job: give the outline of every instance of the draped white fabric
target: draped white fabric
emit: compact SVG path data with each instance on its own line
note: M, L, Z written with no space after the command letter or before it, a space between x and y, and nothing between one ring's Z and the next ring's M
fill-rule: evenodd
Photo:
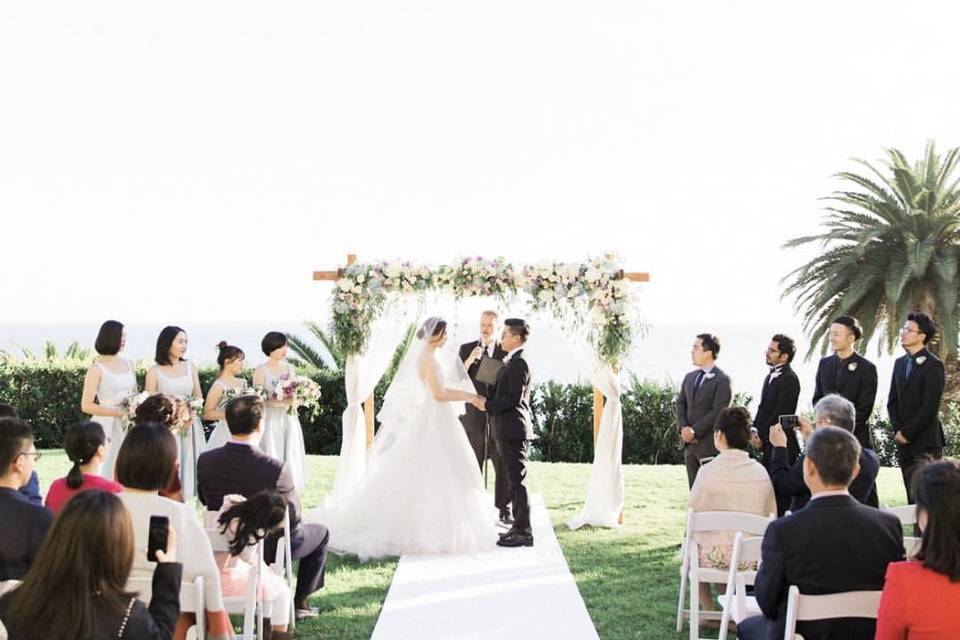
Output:
M334 503L358 485L364 473L367 457L365 416L362 404L371 394L384 374L408 325L401 313L385 313L373 324L367 350L362 354L347 357L345 371L345 388L347 399L347 407L342 416L342 445L337 465L333 489L327 499L327 503Z
M605 401L600 428L595 446L594 458L590 473L585 503L579 515L568 521L567 526L571 529L577 529L585 525L608 527L617 527L624 502L624 486L622 464L623 423L621 401L621 385L619 374L608 364L600 360L583 337L573 337L573 347L577 362L582 372L588 379L605 397Z

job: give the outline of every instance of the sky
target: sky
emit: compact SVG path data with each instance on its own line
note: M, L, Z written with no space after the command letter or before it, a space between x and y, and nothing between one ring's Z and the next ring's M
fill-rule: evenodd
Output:
M0 322L141 321L291 321L326 317L331 285L310 280L313 269L336 268L352 252L362 260L397 259L440 264L467 255L502 256L522 264L548 259L579 261L611 250L619 253L627 270L651 272L652 282L639 286L644 315L651 323L795 322L792 306L780 300L781 278L814 253L780 248L787 239L817 231L825 195L841 185L831 175L853 167L849 158L879 159L887 146L916 156L930 138L944 149L960 144L955 44L960 7L945 2L671 2L459 1L257 2L61 2L0 4L0 211L4 232L0 261Z

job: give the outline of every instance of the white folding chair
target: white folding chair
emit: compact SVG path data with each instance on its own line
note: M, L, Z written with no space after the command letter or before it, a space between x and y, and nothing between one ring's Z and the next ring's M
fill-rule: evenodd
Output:
M194 613L196 620L195 626L199 638L205 638L205 600L204 581L202 576L196 576L192 582L182 582L180 589L179 601L181 613ZM152 595L152 578L136 577L129 577L125 587L129 592L134 592L139 600L148 606Z
M893 507L883 507L882 510L897 516L903 526L913 525L916 524L916 509L915 505L903 505L905 506Z
M245 594L241 596L223 596L223 600L225 611L230 614L243 616L243 633L241 637L245 640L253 640L255 627L257 640L263 640L263 621L264 613L260 585L263 562L263 549L261 540L254 548L255 561L247 581L247 588ZM228 539L217 529L205 529L208 538L214 554L221 553L230 553Z
M800 593L797 586L793 585L789 587L784 640L795 640L801 637L796 634L796 625L798 621L823 620L841 618L876 618L878 611L882 591L854 591L822 595L805 595Z
M749 563L758 565L761 559L761 551L763 538L755 536L746 537L740 532L736 532L727 580L726 593L717 597L723 608L720 626L719 640L725 640L727 636L728 624L731 620L736 624L751 616L760 615L761 611L754 596L746 596L746 587L755 584L757 569L739 570L740 563Z
M904 536L903 541L907 559L915 557L920 549L922 539L920 537Z
M677 611L677 633L682 630L684 609L683 605L688 578L690 583L690 599L689 614L690 640L699 639L699 627L701 615L706 619L721 619L721 612L701 612L699 600L699 584L703 582L721 584L726 584L730 572L726 569L700 568L699 563L699 545L694 537L696 533L712 531L722 531L741 532L753 536L762 536L773 516L766 517L748 513L716 511L708 512L694 512L689 509L686 530L682 548L681 578Z
M10 579L12 580L0 581L0 596L12 590L20 585L22 581L14 579Z
M270 567L273 572L280 576L285 578L291 593L290 608L290 622L289 624L291 632L295 627L295 604L292 596L295 592L294 575L292 561L292 551L290 531L290 524L289 507L288 507L283 520L283 527L284 535L278 539L277 546L277 551L275 560Z

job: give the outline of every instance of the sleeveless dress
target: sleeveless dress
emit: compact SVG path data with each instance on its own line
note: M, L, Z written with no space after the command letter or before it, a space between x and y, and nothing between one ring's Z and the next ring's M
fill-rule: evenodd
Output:
M105 407L117 408L125 398L136 391L136 379L132 367L129 362L124 361L127 366L127 371L119 374L112 372L100 362L95 363L102 374L96 391L96 397L99 404ZM115 467L116 459L126 433L121 418L108 416L91 416L91 420L100 424L103 428L106 435L111 441L102 471L102 477L112 481L115 476Z
M288 413L287 407L267 403L265 411L263 433L260 444L261 448L269 455L287 463L293 475L295 487L299 491L304 490L306 478L306 456L301 424L297 415ZM275 376L264 364L264 386L272 394L278 382L295 376L295 369L288 362L286 373Z
M227 425L225 418L223 418L218 421L207 442L206 446L206 450L208 450L221 447L229 441L232 435ZM218 386L225 391L232 389L218 379L214 382L212 386ZM222 411L227 403L222 398L218 404L217 409Z
M180 478L184 502L189 502L196 494L196 463L199 456L205 449L204 431L198 415L193 423L187 436L178 438L178 451L180 463ZM189 361L185 361L186 369L186 374L178 377L169 377L157 367L157 391L184 399L192 395L193 389L193 364Z
M485 490L473 450L451 402L437 401L428 390L424 400L417 406L411 419L390 430L390 440L376 443L359 487L334 504L328 504L311 513L309 519L326 525L330 532L330 548L338 552L356 554L362 559L409 554L466 554L494 549L497 538L495 525L496 513L492 500ZM438 371L439 383L444 386L443 371Z

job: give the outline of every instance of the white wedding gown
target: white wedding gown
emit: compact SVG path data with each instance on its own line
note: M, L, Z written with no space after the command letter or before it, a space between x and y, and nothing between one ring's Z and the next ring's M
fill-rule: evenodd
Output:
M463 404L436 400L418 376L412 390L397 395L416 396L415 400L404 400L404 407L410 410L409 415L381 415L383 425L378 433L361 483L335 504L328 504L313 512L310 519L328 526L331 535L330 548L338 552L356 554L362 559L409 554L461 554L493 549L497 539L495 523L496 511L484 487L475 457L455 409ZM441 387L445 380L442 368L436 366Z

